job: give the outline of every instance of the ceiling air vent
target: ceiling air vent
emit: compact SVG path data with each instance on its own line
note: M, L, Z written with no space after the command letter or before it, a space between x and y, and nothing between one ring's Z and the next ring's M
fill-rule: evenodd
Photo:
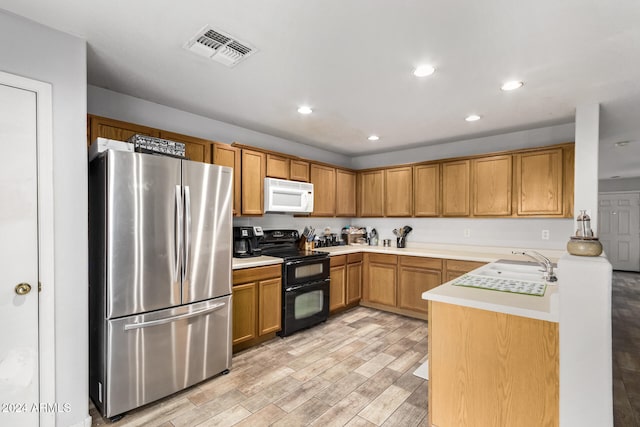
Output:
M197 54L211 59L230 67L234 66L249 56L257 52L256 48L231 36L223 31L213 29L209 26L205 26L191 39L186 43L185 48Z

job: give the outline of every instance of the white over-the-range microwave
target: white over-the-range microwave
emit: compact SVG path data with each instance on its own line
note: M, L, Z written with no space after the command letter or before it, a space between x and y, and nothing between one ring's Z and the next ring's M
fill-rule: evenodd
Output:
M313 184L309 183L270 178L265 178L264 187L264 209L265 213L311 213L313 209L314 194L313 193Z

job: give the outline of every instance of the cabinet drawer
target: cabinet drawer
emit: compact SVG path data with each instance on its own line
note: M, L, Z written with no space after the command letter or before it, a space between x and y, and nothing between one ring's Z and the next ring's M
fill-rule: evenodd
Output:
M464 272L468 272L487 264L482 262L467 261L457 260L446 260L446 270L452 270Z
M363 257L362 253L355 253L353 254L348 254L347 257L347 262L348 264L360 262L362 261Z
M281 277L281 265L277 264L279 265L241 269L233 271L233 283L234 285L272 278Z
M371 254L367 254L368 260L370 262L374 263L393 264L397 264L397 262L398 256L394 255L383 254L369 253Z
M347 257L346 255L340 255L338 256L331 256L330 259L330 267L335 267L343 265L346 263Z
M438 270L442 270L442 259L434 258L421 257L409 256L399 256L399 263L403 266L408 266L429 269Z

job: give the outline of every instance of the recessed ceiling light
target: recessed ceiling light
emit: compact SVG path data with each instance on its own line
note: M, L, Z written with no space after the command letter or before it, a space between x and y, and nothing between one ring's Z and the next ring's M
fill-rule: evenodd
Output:
M630 143L627 141L622 141L615 143L615 146L618 147L623 147L628 145Z
M297 109L298 113L303 114L311 114L313 111L310 107L306 106L302 106Z
M465 119L466 121L471 122L475 121L480 120L481 116L473 114L468 116Z
M413 74L417 77L423 77L428 76L434 73L435 69L432 65L424 64L420 65L414 69Z
M525 84L521 81L511 81L504 83L500 88L504 91L509 91L517 89L523 86Z
M375 141L379 140L379 137L376 135L372 135L368 137L368 140L371 141Z

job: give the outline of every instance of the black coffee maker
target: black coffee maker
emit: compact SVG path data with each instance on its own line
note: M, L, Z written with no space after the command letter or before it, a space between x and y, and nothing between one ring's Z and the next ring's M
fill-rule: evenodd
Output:
M262 256L261 255L262 250L258 246L258 238L264 235L262 228L258 226L241 226L237 227L233 227L233 237L234 241L233 248L233 257L242 258Z

